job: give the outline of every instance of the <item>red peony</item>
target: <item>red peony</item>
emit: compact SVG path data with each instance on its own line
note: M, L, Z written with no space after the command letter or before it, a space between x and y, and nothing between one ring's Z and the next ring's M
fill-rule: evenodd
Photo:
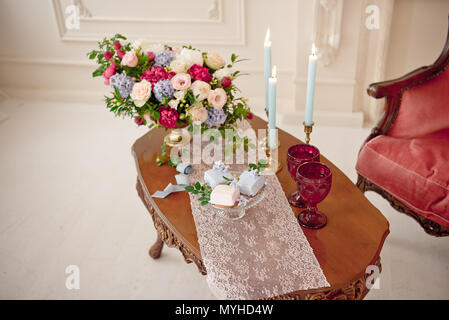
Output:
M247 113L246 117L248 117L246 118L250 120L253 119L253 114L251 113Z
M155 57L155 56L154 52L150 51L148 51L147 54L148 58L149 56L149 60L150 62L154 61Z
M230 86L232 82L230 78L228 77L224 77L221 82L223 88L226 88Z
M209 72L207 67L204 67L197 64L195 64L191 66L188 72L192 75L194 81L199 80L209 83L212 79L212 77Z
M172 129L176 126L179 116L177 111L167 106L161 106L159 112L160 110L160 114L159 123L164 126L168 128Z
M140 117L136 117L134 120L137 125L140 126L144 124L144 119Z
M103 73L103 77L105 78L105 84L108 85L109 85L109 78L115 74L116 72L116 68L117 66L115 62L112 62L106 69Z
M110 60L112 58L113 54L112 52L108 51L104 53L104 57L106 60Z
M154 66L150 68L152 69L148 69L142 73L141 80L143 80L144 79L153 84L159 81L168 79L169 75L164 68L165 67L158 66Z
M121 59L124 57L125 53L126 52L119 49L117 51L117 56Z
M121 45L119 41L115 41L113 45L116 50L119 50L121 47Z

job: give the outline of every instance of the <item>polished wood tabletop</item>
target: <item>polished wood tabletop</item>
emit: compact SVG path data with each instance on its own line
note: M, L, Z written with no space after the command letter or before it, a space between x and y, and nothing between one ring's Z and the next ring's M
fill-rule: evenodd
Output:
M333 176L331 191L324 201L319 204L319 209L327 215L328 223L324 228L317 230L302 228L331 287L291 293L277 298L310 299L362 299L368 291L365 281L367 277L366 268L370 265L377 265L380 269L380 253L385 239L389 233L389 224L381 212L374 207L348 177L323 155L320 160L331 168ZM155 129L138 139L132 147L138 173L137 190L153 218L155 226L158 231L158 239L150 254L155 258L159 257L163 241L170 246L179 248L187 262L195 262L204 275L207 271L202 263L195 225L191 210L189 196L186 192L173 193L165 199L151 198L151 194L158 190L163 190L169 182L176 184L175 175L176 169L167 165L157 166L155 159L161 152L160 146L167 131L160 129ZM297 188L286 168L286 155L288 147L303 142L284 131L279 130L280 145L279 150L279 159L284 168L277 175L286 196ZM266 128L266 122L255 116L251 123L254 129ZM292 207L294 214L297 216L301 209Z

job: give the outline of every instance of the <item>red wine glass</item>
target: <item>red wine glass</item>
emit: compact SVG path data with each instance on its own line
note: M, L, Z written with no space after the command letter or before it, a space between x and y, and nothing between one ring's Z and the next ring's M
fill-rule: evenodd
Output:
M331 189L332 179L332 173L329 167L319 162L308 162L300 166L297 170L297 187L302 198L306 203L307 209L301 212L298 217L298 220L301 225L308 228L317 229L324 227L327 223L327 219L326 215L318 210L317 204L325 199Z
M288 170L293 179L296 181L296 176L297 170L299 166L306 162L320 162L320 154L319 150L315 147L311 145L307 144L297 144L299 145L294 145L289 148L287 154L287 164ZM294 191L288 196L288 200L291 205L297 207L302 208L306 208L304 201L302 200L298 191Z

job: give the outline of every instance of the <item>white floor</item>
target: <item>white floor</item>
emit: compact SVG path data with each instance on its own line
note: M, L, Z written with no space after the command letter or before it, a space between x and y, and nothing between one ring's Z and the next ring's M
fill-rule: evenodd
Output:
M0 104L0 277L0 298L24 299L213 299L204 277L199 274L195 266L185 264L181 255L176 249L165 248L160 259L154 262L146 252L157 237L150 217L137 195L135 189L136 173L130 148L135 139L144 134L146 130L135 126L131 120L116 119L101 105L74 104L36 101L32 102L8 101ZM416 222L392 209L385 200L373 193L367 193L368 199L381 210L390 222L391 232L381 253L383 268L379 289L370 291L366 299L449 299L449 238L435 238L426 234ZM312 134L313 143L355 182L354 168L357 151L368 133L367 129L317 127ZM68 290L65 286L66 276L65 270L68 265L77 265L80 269L81 286L79 290ZM303 137L302 129L299 125L286 130Z

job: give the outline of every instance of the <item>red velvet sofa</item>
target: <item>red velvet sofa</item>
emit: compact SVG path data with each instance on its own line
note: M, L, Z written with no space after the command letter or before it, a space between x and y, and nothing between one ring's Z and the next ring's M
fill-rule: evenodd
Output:
M385 110L381 118L360 150L356 166L358 177L357 186L364 192L370 190L377 192L389 201L395 209L416 219L428 233L437 236L449 236L449 230L449 39L449 31L446 44L439 58L432 65L419 68L404 76L394 80L371 84L368 89L368 94L375 98L386 98Z

